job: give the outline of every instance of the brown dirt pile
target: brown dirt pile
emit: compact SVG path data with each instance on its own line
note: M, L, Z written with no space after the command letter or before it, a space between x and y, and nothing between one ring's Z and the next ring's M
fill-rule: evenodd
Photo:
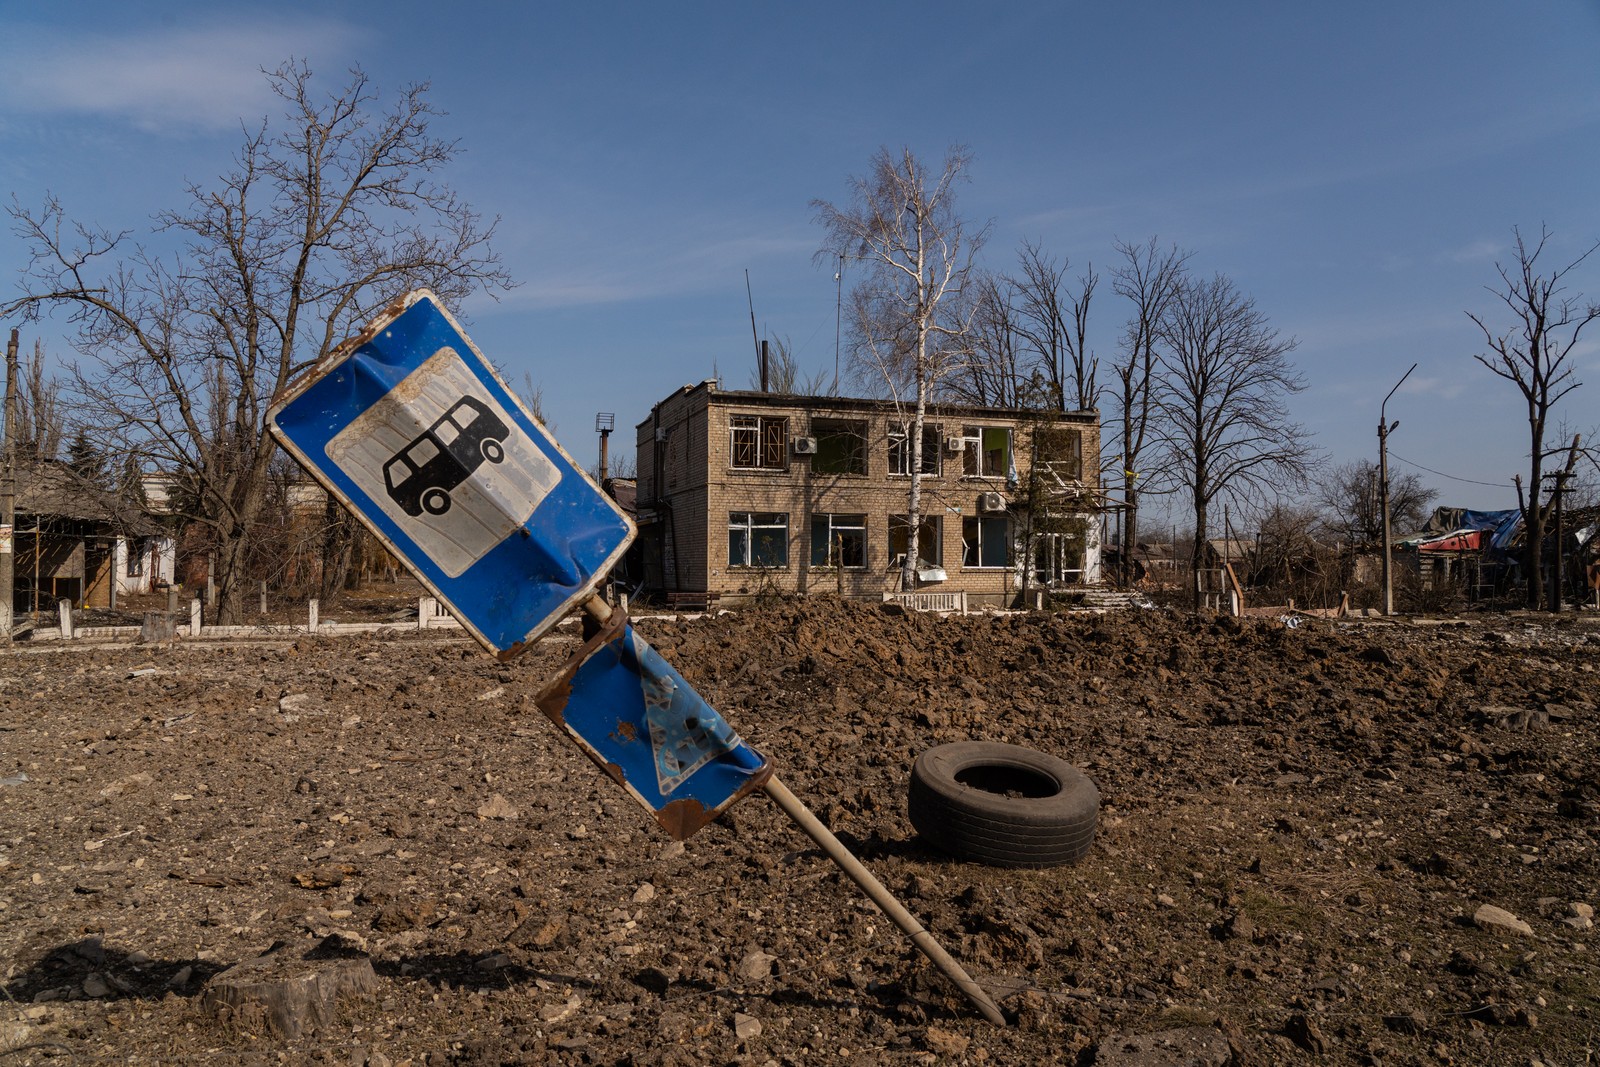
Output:
M814 598L700 621L642 621L640 628L1018 1020L1004 1031L989 1027L765 798L752 798L683 846L671 842L542 719L531 699L573 643L570 632L503 666L463 639L418 635L98 647L23 646L0 657L0 1048L5 1063L708 1064L1141 1062L1379 1064L1582 1062L1600 1045L1600 968L1589 908L1600 902L1597 628L1511 617L1429 627L1128 614L933 618ZM904 813L909 765L928 746L963 739L1006 741L1052 751L1087 771L1104 797L1100 838L1079 866L1007 872L950 861L916 838ZM229 966L294 972L370 960L377 989L339 1004L335 1022L291 1040L208 1009L205 992Z

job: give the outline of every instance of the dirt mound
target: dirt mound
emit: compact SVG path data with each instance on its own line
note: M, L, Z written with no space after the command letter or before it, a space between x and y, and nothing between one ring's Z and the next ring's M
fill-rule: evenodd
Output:
M531 700L574 641L559 635L510 666L460 640L426 635L14 651L0 660L0 1041L33 1048L11 1059L36 1063L65 1048L83 1062L336 1062L341 1064L1123 1062L1141 1048L1187 1049L1196 1063L1579 1062L1600 1026L1591 908L1600 879L1595 630L1515 618L1427 628L1132 613L941 618L815 598L696 621L643 620L637 625L1017 1019L1007 1030L990 1028L764 798L750 799L684 845L671 842L542 719ZM1055 753L1089 773L1103 796L1099 839L1082 864L1040 872L955 863L917 839L904 812L912 760L933 744L970 739L1013 742ZM333 1022L291 1039L206 1011L204 994L229 968L266 957L291 974L370 960L377 987L344 1000Z

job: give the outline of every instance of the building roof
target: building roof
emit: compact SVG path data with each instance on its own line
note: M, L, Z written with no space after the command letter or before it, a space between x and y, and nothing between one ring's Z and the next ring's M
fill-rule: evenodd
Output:
M18 515L112 526L136 535L147 535L157 532L157 527L143 511L106 490L87 481L68 464L57 461L28 462L18 460L15 473L15 510Z
M674 396L705 392L710 400L717 403L751 407L765 406L824 410L829 412L852 411L879 413L896 410L895 401L879 398L806 395L755 391L725 390L718 388L715 379L708 379L698 384L685 384ZM1093 425L1099 422L1098 410L1061 411L930 403L926 411L934 418L959 416L980 419L1015 420L1046 417L1059 421ZM641 430L652 422L648 417L635 424Z

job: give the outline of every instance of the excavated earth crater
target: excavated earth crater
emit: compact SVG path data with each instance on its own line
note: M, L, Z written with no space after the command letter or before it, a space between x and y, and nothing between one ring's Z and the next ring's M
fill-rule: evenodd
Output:
M1410 623L1232 618L1148 611L937 618L815 597L699 619L641 619L637 627L776 769L777 773L997 999L1012 1025L990 1026L769 800L755 795L685 843L674 842L549 724L533 698L578 641L570 626L507 665L455 634L403 632L140 644L25 642L0 655L0 1063L663 1064L1581 1064L1600 1056L1600 852L1600 621L1500 615ZM1072 866L1017 871L955 861L918 837L905 814L909 768L928 747L965 739L1014 743L1058 755L1089 775L1101 795L1099 830L1088 855ZM243 966L284 985L331 982L290 1025L228 1008L220 989Z

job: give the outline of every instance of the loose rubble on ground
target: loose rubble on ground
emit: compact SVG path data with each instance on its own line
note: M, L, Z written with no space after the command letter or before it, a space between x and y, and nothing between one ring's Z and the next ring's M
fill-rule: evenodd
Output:
M1600 625L1532 616L1479 616L1431 623L1228 618L1152 612L933 617L814 597L700 619L642 620L638 626L1015 1018L993 1028L764 797L753 797L686 843L674 842L542 718L533 697L577 642L570 627L505 665L457 634L403 632L148 644L24 643L0 656L0 1063L668 1064L1588 1064L1600 1057L1600 947L1592 920L1600 897ZM1005 870L955 862L916 837L904 809L910 764L931 745L968 739L1011 742L1058 754L1089 774L1102 795L1098 838L1082 863L1044 870ZM277 1020L225 995L253 976L305 994L297 1010Z

